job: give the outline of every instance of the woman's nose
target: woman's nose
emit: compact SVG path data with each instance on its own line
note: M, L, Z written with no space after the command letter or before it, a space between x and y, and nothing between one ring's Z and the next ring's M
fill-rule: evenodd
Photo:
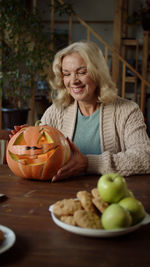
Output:
M79 82L78 74L74 73L73 75L72 73L71 79L72 77L72 82L77 83L75 82Z

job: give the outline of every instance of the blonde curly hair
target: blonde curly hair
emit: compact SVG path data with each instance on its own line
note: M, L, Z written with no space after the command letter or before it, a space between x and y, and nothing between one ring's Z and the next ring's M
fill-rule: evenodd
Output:
M51 86L52 90L53 101L56 105L66 107L71 104L74 100L72 96L68 93L65 87L63 82L62 67L62 59L66 56L71 54L75 52L79 53L85 62L87 66L87 71L90 77L96 82L97 86L97 93L98 97L97 101L99 102L108 103L112 102L116 99L117 93L117 89L110 75L108 67L101 50L94 42L88 41L80 41L74 43L59 51L55 55L53 63L49 82Z

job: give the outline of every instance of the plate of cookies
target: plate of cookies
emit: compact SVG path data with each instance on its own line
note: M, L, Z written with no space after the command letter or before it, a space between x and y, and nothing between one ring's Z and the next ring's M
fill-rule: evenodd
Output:
M127 234L136 230L145 224L150 223L150 215L146 213L145 218L139 223L135 225L129 227L118 229L110 230L106 230L102 227L101 218L102 214L108 206L108 203L107 203L101 199L98 193L97 188L92 188L91 192L85 191L81 191L77 192L76 198L64 199L59 201L48 207L52 218L56 225L63 229L75 234L92 237L100 237L105 238L110 237L114 237Z
M0 254L1 254L6 251L11 247L12 247L15 242L16 238L15 234L12 230L5 226L1 225L0 226Z

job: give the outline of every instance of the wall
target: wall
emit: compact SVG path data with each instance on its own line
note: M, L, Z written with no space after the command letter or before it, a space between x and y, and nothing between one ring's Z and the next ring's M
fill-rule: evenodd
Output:
M71 4L75 12L93 28L96 32L100 34L105 41L112 45L113 41L113 30L114 10L114 6L115 0L64 0ZM45 23L45 26L48 32L50 29L50 7L51 0L45 0L43 1L37 0L38 9ZM73 41L82 39L86 39L86 34L84 30L84 27L74 21L73 28ZM66 16L59 17L57 14L55 17L57 21L61 21L55 25L55 28L63 31L64 30L68 31L68 26L65 22L69 18ZM146 0L128 0L129 6L129 14L132 14L139 7L141 3L145 3ZM135 26L129 28L129 37L135 37L142 34L140 26L135 25Z
M107 42L112 45L113 35L113 21L114 5L114 1L112 0L103 0L99 1L95 0L91 0L87 1L88 0L83 0L81 1L77 0L75 4L73 6L75 10L75 12L93 28L96 32L100 34L103 39ZM74 34L73 35L73 39L81 39L85 38L86 40L86 33L83 32L83 29L76 24L74 28L75 28ZM92 37L91 35L91 39L95 39ZM74 2L76 1L71 1Z
M113 30L114 10L114 6L115 0L68 0L64 0L72 5L74 11L94 29L97 33L101 35L102 38L112 46L113 46ZM44 23L46 31L50 32L50 8L49 8L51 1L49 0L45 0L43 1L37 0L37 5L40 13L43 18ZM73 31L72 42L82 40L87 38L87 34L84 27L75 20L74 19L73 27ZM55 28L60 34L64 32L67 34L68 32L68 24L64 22L67 22L69 17L65 16L60 17L57 15L54 16L57 21ZM138 38L141 44L143 37L143 31L141 25L133 25L128 28L128 38ZM140 3L145 3L146 0L128 0L129 6L129 14L132 14L140 5ZM97 42L97 41L91 34L90 39ZM104 48L101 46L102 50Z
M72 4L73 10L84 20L98 33L100 34L105 41L112 45L113 39L113 22L114 4L114 0L70 0L69 3ZM43 17L44 22L45 20L45 27L47 31L49 31L50 21L50 9L48 8L50 1L48 0L43 1L37 0L39 12ZM73 31L72 42L80 40L87 39L85 28L75 20L74 19L73 27ZM55 25L55 29L59 30L61 32L65 31L68 32L68 24L64 22L67 21L68 17L67 16L59 17L58 15L54 15L57 21ZM98 42L96 40L96 39L91 36L91 40ZM61 22L59 24L58 21L59 21Z

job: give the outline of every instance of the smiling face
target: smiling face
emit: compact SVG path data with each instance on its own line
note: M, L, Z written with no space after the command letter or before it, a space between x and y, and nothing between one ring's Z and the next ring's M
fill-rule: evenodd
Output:
M72 53L72 54L65 56L62 61L62 67L63 81L66 88L70 95L76 100L80 103L81 102L86 103L90 103L88 104L94 103L97 101L96 88L96 84L94 80L90 77L87 71L87 67L86 64L81 56L77 53Z
M39 128L35 126L32 130L32 134L31 135L31 130L30 128L24 129L23 130L17 137L14 142L9 151L10 156L16 161L22 164L31 166L44 164L55 152L58 147L58 146L53 140L49 134L48 130L47 129L43 127Z
M69 160L70 156L70 148L68 143L66 139L62 133L55 128L46 125L44 126L31 126L23 128L12 137L9 142L7 148L7 161L8 165L13 172L18 176L25 178L30 178L44 180L51 179L64 164Z

